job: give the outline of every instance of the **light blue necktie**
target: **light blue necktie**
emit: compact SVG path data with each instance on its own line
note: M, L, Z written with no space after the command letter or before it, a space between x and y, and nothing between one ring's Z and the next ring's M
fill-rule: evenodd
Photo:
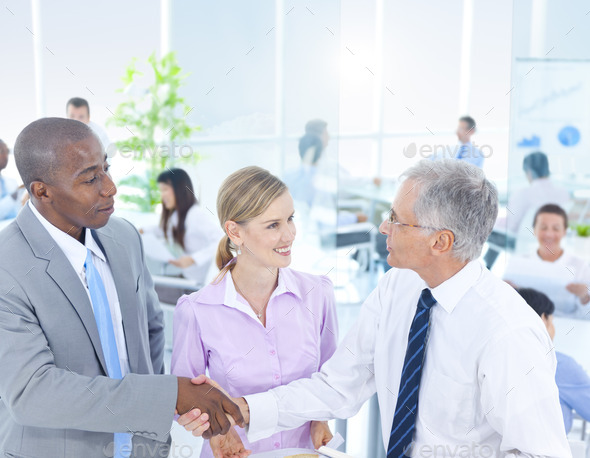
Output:
M0 198L3 198L7 194L6 189L5 183L3 177L0 176Z
M93 263L91 250L87 249L87 254L84 266L86 270L86 279L94 311L95 320L97 325L102 348L105 359L109 378L121 379L122 375L110 309L106 292L103 282L98 271ZM132 448L132 434L128 433L114 433L114 458L129 458Z
M422 291L408 337L408 343L401 376L396 407L393 420L387 453L387 458L399 458L405 456L410 456L410 447L413 437L418 409L419 390L422 370L425 358L426 349L429 332L430 312L436 301L428 288Z
M459 152L457 156L457 159L462 159L466 157L469 149L469 146L466 144L462 144L460 148L459 147Z

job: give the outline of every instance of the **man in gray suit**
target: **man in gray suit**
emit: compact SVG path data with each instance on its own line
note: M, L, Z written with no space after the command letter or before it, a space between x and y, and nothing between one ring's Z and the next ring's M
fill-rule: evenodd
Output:
M215 435L229 430L228 413L240 424L243 420L235 404L218 391L192 384L190 379L164 374L163 356L164 348L163 318L150 276L145 266L143 248L138 233L130 223L111 216L116 190L108 172L107 159L98 139L88 126L78 121L47 117L31 123L20 133L14 149L17 166L31 198L13 223L0 232L0 455L15 457L59 457L146 456L168 456L170 427L175 411L188 415L207 413Z

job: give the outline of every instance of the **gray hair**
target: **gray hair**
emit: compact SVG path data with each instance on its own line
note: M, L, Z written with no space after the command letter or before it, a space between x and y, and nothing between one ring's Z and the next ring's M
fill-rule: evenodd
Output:
M419 192L414 207L414 213L419 225L440 229L446 229L453 232L455 239L452 252L455 258L463 262L475 259L481 254L482 247L491 232L497 217L498 209L498 194L495 185L488 181L481 169L465 162L453 159L445 159L437 161L422 160L404 172L401 177L412 181Z

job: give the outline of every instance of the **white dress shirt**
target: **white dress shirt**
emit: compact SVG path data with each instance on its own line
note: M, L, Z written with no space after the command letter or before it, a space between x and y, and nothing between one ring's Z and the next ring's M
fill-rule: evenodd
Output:
M92 236L90 229L85 228L85 246L78 241L53 225L43 217L31 202L27 202L33 213L39 220L68 259L84 287L88 295L91 306L93 307L89 289L86 282L84 265L88 248L92 253L92 259L95 266L102 279L106 292L111 314L122 377L130 371L119 300L111 270L102 251Z
M564 250L561 256L553 262L542 260L537 251L523 255L513 255L509 258L504 275L504 279L510 281L519 287L530 287L546 294L554 303L556 316L564 315L577 317L583 319L590 319L590 304L582 304L579 298L567 290L565 285L571 283L581 283L590 286L590 265L583 259ZM523 267L521 258L528 261Z
M218 222L215 221L213 215L207 210L195 204L188 210L185 220L184 250L179 246L172 249L173 253L182 252L186 255L191 256L195 263L187 268L183 269L183 276L195 281L199 285L204 285L206 282L206 277L215 255L219 243L223 234ZM170 243L174 241L172 229L178 225L178 214L175 210L169 218L167 232L167 241ZM152 233L159 237L163 238L164 234L162 230L159 226L153 226L145 229L146 233Z
M413 456L421 456L436 449L436 456L494 456L571 456L565 433L555 380L556 359L551 340L540 318L511 287L494 276L477 261L472 261L453 277L431 290L437 302L431 313L430 333L420 389ZM295 427L309 419L326 420L334 417L345 418L354 415L368 398L377 390L380 409L384 444L387 448L395 408L409 331L419 297L426 284L414 271L392 268L382 279L363 305L358 321L339 346L334 355L311 379L302 379L264 393L246 396L250 411L249 440L253 441L277 431Z

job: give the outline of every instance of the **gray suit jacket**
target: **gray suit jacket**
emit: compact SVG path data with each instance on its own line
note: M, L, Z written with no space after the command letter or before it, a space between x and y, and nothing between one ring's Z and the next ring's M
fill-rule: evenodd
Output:
M0 452L1 456L58 458L71 457L109 457L114 432L133 432L134 456L164 457L177 397L177 378L164 374L163 357L164 348L163 315L153 288L152 280L145 266L143 248L137 231L127 221L112 217L106 226L93 232L94 237L103 249L113 274L119 299L131 373L122 380L106 378L106 366L92 309L87 293L67 258L29 208L25 205L15 221L0 233Z

